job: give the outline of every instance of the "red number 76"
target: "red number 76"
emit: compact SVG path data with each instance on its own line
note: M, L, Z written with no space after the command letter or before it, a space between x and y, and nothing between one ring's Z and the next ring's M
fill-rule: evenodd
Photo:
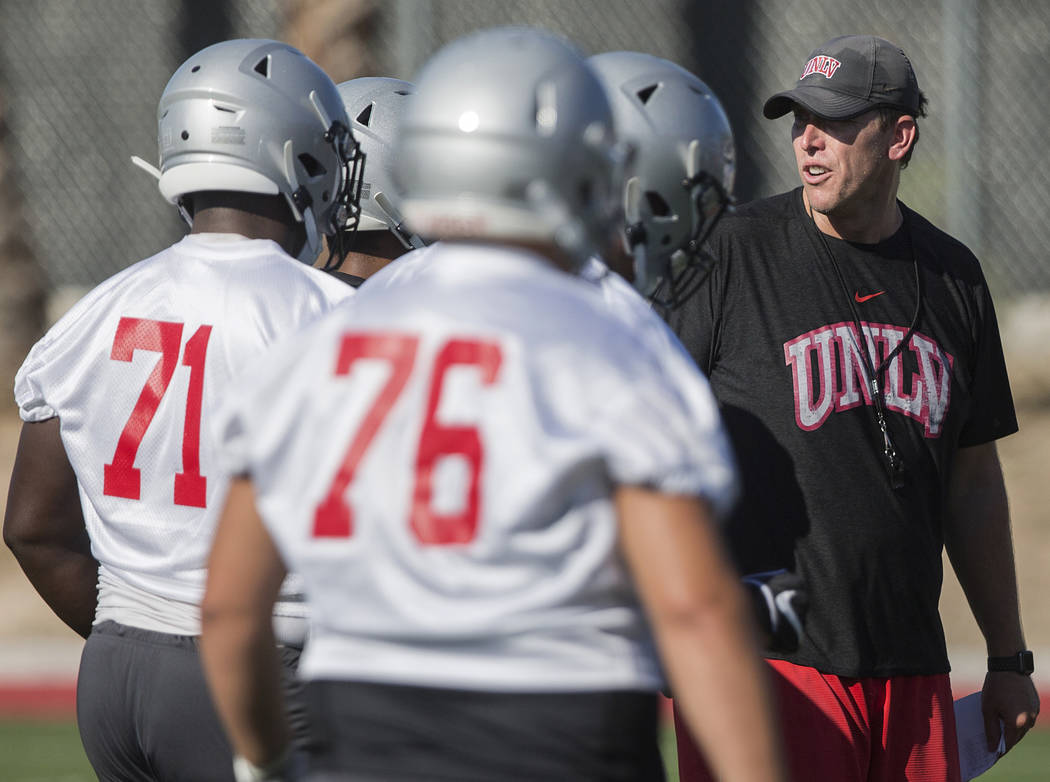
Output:
M501 362L501 351L498 343L471 339L451 339L441 346L434 359L426 409L415 465L416 477L411 505L410 528L421 543L429 545L469 543L476 535L479 512L480 477L483 464L483 446L476 427L443 425L435 417L447 371L456 364L478 367L482 384L491 385L496 381ZM348 333L341 339L334 375L348 375L354 363L361 359L382 359L390 362L392 371L354 435L325 497L314 511L313 537L347 538L353 534L353 515L345 494L365 453L410 376L416 357L419 337L402 335ZM470 481L463 510L445 514L437 513L431 506L434 467L441 457L456 454L464 458L470 468Z

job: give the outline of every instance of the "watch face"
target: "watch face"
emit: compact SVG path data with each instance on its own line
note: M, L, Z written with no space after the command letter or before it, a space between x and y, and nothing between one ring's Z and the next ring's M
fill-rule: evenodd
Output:
M1024 674L1030 674L1034 672L1034 654L1030 651L1021 651L1018 656L1018 660L1020 672Z

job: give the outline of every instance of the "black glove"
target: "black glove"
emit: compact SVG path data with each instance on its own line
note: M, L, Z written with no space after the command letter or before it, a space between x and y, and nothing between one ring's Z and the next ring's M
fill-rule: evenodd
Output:
M803 631L803 624L808 604L808 596L801 578L795 573L783 569L745 575L741 580L754 604L755 614L760 629L766 633L768 651L789 652L797 650Z

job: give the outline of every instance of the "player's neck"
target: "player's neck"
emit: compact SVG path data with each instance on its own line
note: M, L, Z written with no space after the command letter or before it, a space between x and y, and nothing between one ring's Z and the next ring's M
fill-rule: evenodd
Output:
M236 233L251 239L267 239L275 241L289 252L296 246L302 243L296 240L306 235L302 225L295 221L283 197L243 193L223 193L202 192L192 195L193 219L191 233Z
M355 252L349 252L337 270L345 274L367 279L390 263L393 259L381 256Z
M343 273L366 279L406 252L406 248L390 231L359 231L347 240L353 249L346 254L338 270Z
M559 247L551 243L524 241L511 241L505 243L509 246L514 247L542 256L558 269L568 272L573 272L578 266L571 256Z

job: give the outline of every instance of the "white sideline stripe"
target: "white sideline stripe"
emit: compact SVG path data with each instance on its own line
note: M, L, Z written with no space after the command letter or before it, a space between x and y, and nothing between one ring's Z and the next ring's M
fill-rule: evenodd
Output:
M15 641L8 640L0 641L0 685L23 684L30 682L51 682L56 683L75 680L84 643L82 639L27 639Z
M80 639L24 639L0 641L0 685L23 684L30 682L71 682L75 679L84 642ZM955 648L948 651L953 670L951 674L955 698L981 688L986 670L986 657L983 649ZM1050 649L1035 650L1036 672L1033 678L1041 692L1050 691Z

